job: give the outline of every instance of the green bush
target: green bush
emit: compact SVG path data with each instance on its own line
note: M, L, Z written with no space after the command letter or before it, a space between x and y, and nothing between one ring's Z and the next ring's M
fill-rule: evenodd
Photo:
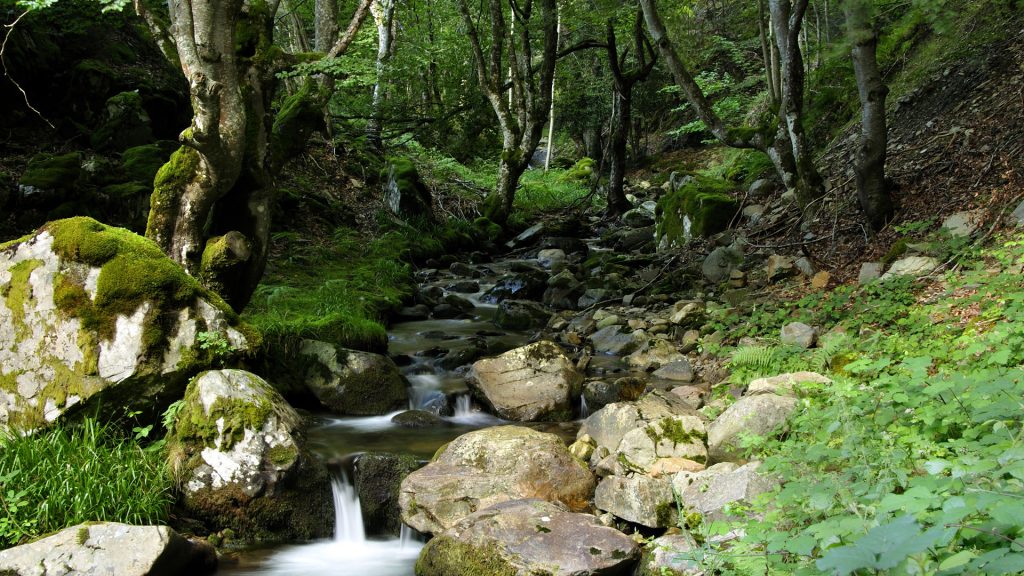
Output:
M162 455L158 451L142 449L133 439L123 437L114 427L88 419L79 425L59 427L25 436L14 434L0 436L0 548L6 548L64 528L88 521L115 521L136 524L158 524L166 522L172 500L172 482L165 468Z

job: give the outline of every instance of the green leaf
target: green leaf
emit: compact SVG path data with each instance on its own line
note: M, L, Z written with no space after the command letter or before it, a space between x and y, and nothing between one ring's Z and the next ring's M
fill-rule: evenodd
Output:
M943 560L939 565L939 570L951 570L965 565L977 556L973 551L967 550L963 550Z
M861 569L887 570L895 567L910 556L926 550L942 537L944 530L939 526L923 532L913 516L908 515L874 528L852 545L829 549L816 564L821 570L829 570L841 575L848 574Z

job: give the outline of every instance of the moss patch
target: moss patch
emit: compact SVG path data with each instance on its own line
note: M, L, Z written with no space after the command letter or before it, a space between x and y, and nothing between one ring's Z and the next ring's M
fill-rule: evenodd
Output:
M495 543L472 545L443 534L436 536L430 541L421 553L415 567L415 573L419 576L445 576L449 574L459 574L463 576L515 576L519 572L505 558L502 552Z
M76 185L81 174L81 158L77 152L58 155L46 153L39 153L30 160L26 169L18 183L23 186L29 186L43 190L60 190L65 191L73 189Z
M726 192L732 189L732 185L729 181L699 176L695 176L693 180L676 191L666 195L658 202L656 210L657 224L657 238L667 238L671 245L680 245L695 237L706 237L725 230L728 226L738 207L737 201Z
M161 227L163 223L164 215L174 208L185 187L195 178L201 161L199 153L191 148L183 146L172 154L169 160L158 170L153 182L153 193L151 197L151 208L149 220L147 227L147 234Z
M131 181L145 184L150 187L160 169L168 160L174 149L168 149L168 142L164 142L128 148L122 153L121 161L124 172Z

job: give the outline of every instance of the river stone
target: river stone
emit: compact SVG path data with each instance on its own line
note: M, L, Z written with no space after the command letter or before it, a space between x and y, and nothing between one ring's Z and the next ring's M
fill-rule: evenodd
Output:
M531 499L504 502L472 514L429 541L422 551L416 566L417 576L532 576L542 574L552 576L592 576L630 573L640 554L637 544L629 537L613 528L602 526L596 517L586 514L567 512L557 505L541 500Z
M624 224L630 228L642 228L650 226L655 223L655 217L654 213L642 207L638 207L629 210L622 215L621 220Z
M583 396L590 410L598 410L609 404L616 402L637 400L646 389L646 383L643 379L635 377L622 377L611 382L599 380L586 383L583 389Z
M798 401L794 398L769 393L742 397L714 420L708 428L709 461L718 462L736 460L741 457L740 439L743 435L764 436L774 431L785 423L796 408Z
M782 327L780 339L782 344L807 349L813 347L817 339L817 329L801 322L791 322Z
M551 311L536 302L525 300L504 300L499 304L494 322L499 327L511 330L527 330L542 327L546 325L551 316Z
M382 415L408 406L407 384L393 361L386 356L343 348L326 342L304 339L300 344L299 357L304 360L305 370L303 381L308 389L324 407L338 414L361 415Z
M466 380L476 396L492 408L495 414L507 420L522 421L567 421L572 419L572 401L580 395L583 376L558 345L548 341L541 341L511 350L497 357L480 360L474 363Z
M743 253L737 248L730 246L728 247L718 247L713 250L704 261L701 268L702 273L707 280L716 284L729 279L730 275L743 261Z
M818 373L803 371L805 372L787 373L771 377L755 379L749 383L744 394L748 396L760 394L776 394L782 396L792 396L796 395L794 387L801 383L807 382L809 383L830 384L832 380Z
M323 465L299 445L301 418L269 384L256 375L238 369L203 372L190 383L168 439L169 465L175 476L182 479L183 504L188 516L204 523L213 532L230 527L241 541L288 539L301 540L329 536L332 530L331 497L328 474Z
M735 503L750 503L759 495L772 490L778 486L778 482L774 479L756 472L761 463L756 461L740 466L730 463L717 464L703 471L695 472L681 471L672 478L673 489L686 510L700 513L705 521L715 521L731 519L728 507Z
M638 350L623 358L627 365L632 368L644 371L659 368L674 362L687 360L685 356L679 352L673 344L666 340L654 339L649 341Z
M219 297L208 291L163 254L156 244L121 228L108 227L86 216L51 222L23 239L0 245L0 428L31 429L50 425L71 410L112 418L122 417L127 409L155 418L173 401L181 397L190 376L247 348L247 340L237 328L237 317ZM205 348L196 344L198 335L223 346Z
M636 350L646 339L644 332L622 332L622 325L609 325L590 335L590 339L596 353L619 356L629 354Z
M700 561L703 557L703 552L692 536L687 531L658 537L652 541L644 548L641 560L636 575L641 576L704 576L706 572Z
M668 363L652 373L653 377L676 382L692 382L694 378L693 370L688 360L684 359Z
M933 257L923 256L911 256L895 261L886 273L881 276L880 280L883 281L899 276L912 276L919 277L929 274L939 266L939 261Z
M677 519L671 482L667 479L638 475L629 477L609 476L603 479L595 491L594 504L599 509L611 513L619 518L651 528L667 527L675 524Z
M695 414L677 416L670 416L659 419L630 431L624 435L615 452L622 463L634 472L647 473L651 466L660 458L683 458L702 463L707 462L707 449L705 445L706 429L703 419Z
M72 574L82 576L177 576L184 574L200 576L213 573L218 565L216 551L207 543L188 540L167 526L138 526L109 522L79 524L30 543L0 551L0 574L12 576L55 576Z
M556 248L539 250L537 258L538 263L543 267L547 269L554 269L565 263L567 258L566 254L563 250Z
M481 302L495 304L507 299L537 300L543 295L546 288L548 279L546 273L538 270L530 270L503 277L496 282L494 286L486 291L480 298Z
M587 508L594 489L594 478L585 465L575 459L559 436L517 426L501 426L471 432L460 436L444 447L431 463L409 475L401 484L400 504L403 522L420 532L436 534L451 527L460 520L476 511L505 501L532 498L561 502L574 511L582 511Z
M402 412L391 418L391 422L397 426L404 428L433 428L446 426L447 422L439 416L429 411L416 409Z
M399 536L401 528L401 509L399 505L400 487L403 480L411 473L421 467L419 462L413 456L379 452L368 452L359 456L355 463L354 484L359 500L366 534L379 535Z

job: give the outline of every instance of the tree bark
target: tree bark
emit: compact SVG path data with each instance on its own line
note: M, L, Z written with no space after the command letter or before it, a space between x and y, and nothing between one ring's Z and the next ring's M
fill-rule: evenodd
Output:
M851 53L861 106L861 134L854 168L859 202L870 224L876 231L882 229L893 215L894 207L885 179L885 170L887 139L887 130L885 104L889 90L883 81L876 59L877 34L872 24L869 12L871 6L864 0L845 0L844 7L852 47Z
M394 32L393 25L396 0L373 0L370 9L375 21L378 37L378 48L375 66L376 77L372 93L371 117L367 125L367 136L370 144L378 150L382 150L381 129L381 110L384 94L383 77L387 63L393 51Z

